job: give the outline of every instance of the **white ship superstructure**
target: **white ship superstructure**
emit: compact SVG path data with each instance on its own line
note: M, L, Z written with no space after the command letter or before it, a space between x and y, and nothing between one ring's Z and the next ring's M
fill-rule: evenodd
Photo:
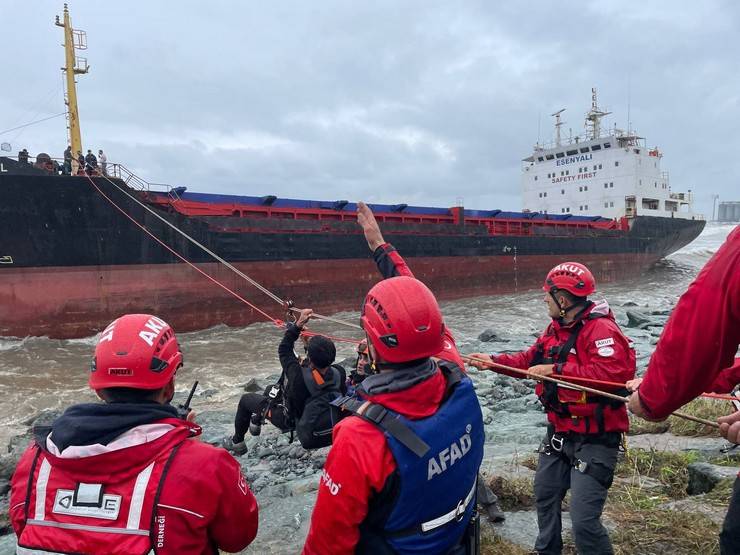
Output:
M533 154L523 160L522 183L524 210L549 214L582 216L595 215L610 218L633 217L637 215L699 219L692 209L693 198L691 192L674 192L671 188L668 173L661 170L662 154L657 147L647 148L644 139L631 130L610 129L605 132L601 130L601 119L609 113L601 110L597 107L596 91L592 88L592 108L586 115L587 134L563 140L560 133L562 109L555 113L555 143L547 146L536 145Z

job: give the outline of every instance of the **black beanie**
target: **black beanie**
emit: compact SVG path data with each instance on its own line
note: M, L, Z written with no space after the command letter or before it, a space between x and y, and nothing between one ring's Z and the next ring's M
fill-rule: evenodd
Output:
M334 343L329 339L323 336L312 336L308 342L307 355L313 365L317 368L322 369L328 367L334 362L336 355L336 349Z

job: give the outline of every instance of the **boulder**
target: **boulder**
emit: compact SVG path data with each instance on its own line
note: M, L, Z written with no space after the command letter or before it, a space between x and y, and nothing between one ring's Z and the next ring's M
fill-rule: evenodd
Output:
M689 479L687 489L688 495L694 495L706 493L712 490L720 481L728 479L734 479L738 473L736 468L717 465L705 462L696 462L688 465Z
M485 343L488 342L495 341L498 336L493 330L489 328L480 333L478 337L478 340Z
M261 391L262 389L261 387L255 378L250 378L243 386L243 390L246 392L250 392L252 393Z
M629 311L629 309L626 313L628 320L626 327L631 328L644 329L650 326L657 325L651 318L643 313L636 311Z

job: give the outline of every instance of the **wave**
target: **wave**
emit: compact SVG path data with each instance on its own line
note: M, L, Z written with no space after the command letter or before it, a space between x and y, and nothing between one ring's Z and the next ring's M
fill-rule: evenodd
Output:
M717 251L724 242L729 234L735 229L736 224L720 224L710 223L694 241L685 247L667 257L667 260L678 262L691 266L703 266Z

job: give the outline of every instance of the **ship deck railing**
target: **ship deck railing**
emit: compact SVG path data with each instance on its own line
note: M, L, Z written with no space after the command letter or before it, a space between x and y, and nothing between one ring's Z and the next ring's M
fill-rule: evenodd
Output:
M409 234L449 233L451 229L456 229L458 233L497 235L538 235L569 236L591 232L626 231L630 225L625 218L609 220L603 219L596 221L577 221L544 219L545 215L538 214L528 218L517 218L506 216L456 218L455 213L441 214L407 214L396 212L375 211L376 220L390 228L396 225L405 226L404 233ZM332 209L281 207L235 203L212 203L188 200L186 195L175 200L169 194L149 196L150 203L171 207L185 216L205 218L212 227L231 232L270 231L262 222L271 220L276 222L289 220L297 223L304 222L305 226L290 227L293 232L318 233L330 231L332 224L357 223L357 214L353 211L341 211ZM228 217L228 225L218 223ZM443 227L436 232L431 226Z

